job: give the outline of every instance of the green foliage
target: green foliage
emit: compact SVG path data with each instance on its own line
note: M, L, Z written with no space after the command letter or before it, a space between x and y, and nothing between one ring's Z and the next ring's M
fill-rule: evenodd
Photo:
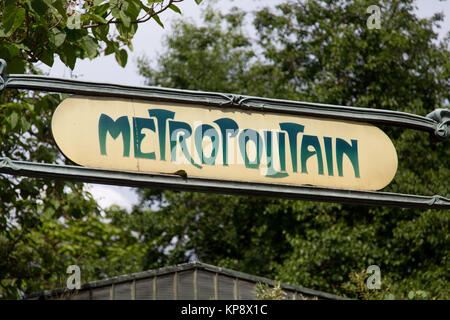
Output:
M110 209L103 217L96 203L81 183L77 183L0 175L0 299L13 299L38 290L51 289L65 285L67 265L75 264L80 265L82 281L95 280L105 277L141 270L143 255L145 248L131 232L121 224L120 216L126 214L116 208ZM86 58L93 59L101 53L110 54L114 53L119 64L123 66L127 63L127 51L122 47L127 44L131 49L131 40L139 24L151 19L159 20L158 15L173 5L173 1L127 1L117 0L111 1L93 0L79 1L47 0L0 0L0 57L8 62L6 73L38 73L34 63L41 62L51 66L56 55L69 67L73 69L77 60ZM53 140L50 123L52 114L62 97L58 95L29 92L8 89L2 92L0 98L0 156L13 159L47 163L72 164L61 156ZM107 223L110 218L114 223Z
M257 283L255 287L255 299L258 300L281 300L286 299L286 293L282 290L280 281L273 288L268 285L269 284L263 283Z
M40 61L49 66L53 65L55 54L59 57L64 64L73 69L77 59L87 58L92 59L100 55L103 50L106 55L114 53L117 61L123 68L127 62L127 51L121 47L126 46L132 51L131 40L138 29L138 25L152 19L162 26L159 14L169 8L178 12L173 0L162 1L118 0L107 1L91 0L78 1L72 0L20 0L16 1L0 0L0 57L9 62L8 73L24 73L26 62L34 63ZM118 32L112 32L114 28Z
M65 282L67 265L78 264L81 268L83 281L98 279L107 276L117 275L127 271L141 270L135 266L141 265L139 252L140 248L136 247L137 239L119 227L104 222L108 217L102 218L96 203L80 183L17 177L2 175L0 179L1 200L0 205L0 298L15 298L38 290L55 288ZM50 131L50 121L52 112L59 102L61 97L54 95L26 94L17 91L7 90L1 97L4 102L0 111L0 133L1 155L14 159L50 163L71 163L62 159L55 146Z
M140 59L139 66L141 74L146 76L148 85L172 86L175 82L180 87L187 89L196 90L200 88L206 88L210 91L218 92L229 91L237 92L242 87L251 80L251 72L247 67L246 62L255 56L253 52L247 50L250 43L241 32L236 32L236 28L222 31L219 23L223 19L228 22L237 16L232 14L225 16L210 16L205 27L197 27L193 24L181 21L175 26L177 38L168 38L166 44L169 49L168 53L160 57L158 63L167 67L157 70L149 69L149 62L146 58ZM236 26L242 26L242 18L234 20ZM190 68L185 67L186 63L190 64Z
M71 264L81 265L82 282L196 259L213 264L354 298L371 299L448 299L449 213L444 211L365 207L240 196L223 196L208 194L140 189L141 203L129 214L115 207L102 213L82 184L26 178L14 178L2 175L0 179L0 298L13 298L38 290L64 286L66 267ZM381 30L366 29L368 1L317 1L287 2L274 9L262 9L254 14L252 36L243 31L246 14L236 9L225 15L208 10L203 27L181 21L167 40L167 52L160 57L156 68L143 58L140 63L141 73L147 77L149 84L188 89L227 92L268 97L398 110L424 115L436 108L448 106L450 68L449 37L439 43L433 29L443 17L420 19L414 14L412 1L381 0L382 13ZM0 1L0 56L8 61L8 73L36 72L31 63L39 61L52 65L55 53L72 69L77 58L94 58L102 52L115 55L119 64L126 65L127 55L123 45L128 45L138 26L138 1L84 1L79 13L63 5L68 1L5 1ZM62 158L55 147L49 127L52 112L60 100L61 96L8 90L0 95L0 154L14 159L51 163L71 163ZM399 167L395 180L383 191L449 196L447 183L450 179L448 141L437 143L421 132L385 127L385 131L393 140L399 156ZM367 275L361 271L373 264L381 266L382 288L378 291L368 291L364 284ZM150 1L147 7L164 8L164 3ZM118 29L113 37L111 23Z
M372 1L323 1L284 2L274 10L266 7L253 15L254 34L250 37L242 30L245 14L236 9L226 16L211 10L206 13L204 27L180 21L174 34L167 39L167 49L154 66L142 59L140 73L147 77L149 84L187 89L228 92L277 98L396 110L425 115L436 108L448 106L450 69L449 37L439 42L434 30L443 16L437 15L427 20L415 16L413 1L379 1L382 11L381 29L367 30L365 11ZM354 298L385 298L408 299L411 292L427 292L426 298L448 299L449 213L445 211L353 206L239 196L224 196L196 193L140 190L141 202L132 215L148 220L138 228L148 243L154 242L147 253L146 267L166 265L194 259L329 292ZM382 191L428 195L440 194L448 197L450 148L447 141L437 143L421 132L383 127L396 146L400 166L393 182ZM383 279L381 292L366 293L358 283L355 274L373 264L379 265Z
M368 300L378 300L382 299L391 300L396 298L390 291L390 286L386 276L381 280L382 286L380 289L368 289L366 282L369 275L365 272L367 271L363 269L359 272L354 271L349 274L349 281L345 282L342 287L343 290L353 296L354 298Z

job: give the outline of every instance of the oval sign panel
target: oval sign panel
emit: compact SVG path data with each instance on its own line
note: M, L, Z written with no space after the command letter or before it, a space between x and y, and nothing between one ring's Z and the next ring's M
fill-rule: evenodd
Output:
M154 173L175 174L225 180L306 185L363 190L379 190L391 182L397 169L397 154L392 142L384 132L371 124L272 113L250 112L233 108L220 108L195 105L93 97L74 97L66 98L58 107L52 117L52 132L57 145L64 155L79 165L98 168Z

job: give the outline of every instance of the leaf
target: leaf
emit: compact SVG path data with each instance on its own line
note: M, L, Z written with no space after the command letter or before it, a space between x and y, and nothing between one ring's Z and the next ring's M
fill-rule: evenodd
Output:
M55 209L51 207L47 207L46 210L45 210L43 215L46 217L44 218L51 219L55 213Z
M13 112L8 118L7 120L11 126L11 129L14 129L16 126L18 122L19 118L18 114L15 112Z
M120 66L125 67L126 63L127 65L127 60L128 56L127 51L124 49L120 49L122 50L116 51L115 56L116 60L119 64Z
M126 28L129 28L131 24L131 20L124 11L120 11L119 14L120 15L120 19Z
M60 203L59 201L55 199L51 199L50 202L56 210L60 207Z
M52 65L53 67L54 59L54 55L53 51L49 50L43 50L43 52L39 56L39 60L40 60L47 65L51 67Z
M125 11L126 15L128 16L130 20L136 20L141 10L141 3L140 1L134 2L135 1L131 2L131 0L128 4L128 8Z
M93 35L98 39L107 42L108 38L107 37L109 30L109 26L108 24L104 24L106 25L99 26L92 29Z
M106 3L99 6L95 7L94 12L95 14L103 17L104 18L106 17L108 13L107 13L110 7L110 3L108 2L106 2Z
M59 47L64 43L66 36L65 32L62 31L58 29L54 28L50 34L49 37L50 42L56 47Z
M196 4L200 4L203 0L195 0Z
M31 127L30 121L29 123L24 116L23 118L22 116L21 121L21 125L22 129L24 132L28 131Z
M168 7L171 9L175 12L180 13L178 14L182 14L181 10L176 6L177 5L172 4Z
M20 25L24 22L25 18L25 9L23 8L18 8L15 6L8 6L4 11L4 15L2 23L4 35L2 36L7 37L14 33Z
M107 44L107 46L104 53L105 55L109 55L116 52L118 49L118 44L116 42L112 41L108 41Z
M115 8L111 9L111 14L114 18L119 19L120 19L120 11L117 7L113 7Z
M153 19L163 28L164 28L164 26L159 17L159 15L155 15L154 17L153 15Z
M74 47L70 45L67 44L62 47L62 53L59 53L60 57L62 62L71 69L73 70L75 66L77 55Z
M49 7L48 6L43 0L33 0L29 2L31 2L31 6L32 8L37 14L41 16L45 15Z
M57 11L61 16L66 17L67 17L67 13L65 7L64 9L64 4L60 1L54 1L52 4L52 5Z
M89 59L93 59L97 54L97 51L98 45L93 38L89 36L86 36L82 38L82 42L81 43Z
M127 44L127 45L130 51L133 52L134 50L134 48L131 41Z
M89 16L91 20L99 23L103 23L106 24L107 22L107 20L101 16L97 14L93 13L90 13ZM94 29L96 29L95 27Z

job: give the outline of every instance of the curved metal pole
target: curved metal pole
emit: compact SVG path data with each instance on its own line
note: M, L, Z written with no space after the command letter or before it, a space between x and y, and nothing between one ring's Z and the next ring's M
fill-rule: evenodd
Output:
M147 187L200 192L261 196L292 199L297 200L308 200L324 202L332 202L376 206L386 206L408 208L437 209L450 209L450 199L438 195L432 196L426 196L380 192L324 188L320 187L246 182L188 177L182 177L178 175L160 174L150 174L72 166L16 161L6 158L0 158L0 173L23 176L66 180L82 182L135 187Z
M450 137L450 128L447 124L450 117L446 118L435 117L439 114L450 114L449 109L439 109L426 117L397 111L378 109L343 106L255 97L222 93L196 91L144 86L132 86L102 83L56 78L38 75L1 74L7 64L0 59L0 91L9 88L34 90L85 95L172 102L195 104L220 107L231 107L249 111L259 111L337 119L378 124L383 124L420 130L435 134L439 138L444 139Z
M351 107L244 96L230 94L151 87L139 87L55 78L37 75L3 75L7 63L0 58L0 91L9 88L98 96L198 104L209 106L225 107L308 116L322 117L378 124L385 124L430 132L442 139L450 137L450 111L446 109L437 109L425 117L396 111ZM234 194L243 194L329 202L337 202L367 205L379 205L410 208L439 209L450 209L450 200L438 195L430 197L426 196L340 189L233 181L187 177L183 178L175 175L149 174L60 165L15 161L8 158L0 158L0 173L28 176L137 187L153 187L180 190Z

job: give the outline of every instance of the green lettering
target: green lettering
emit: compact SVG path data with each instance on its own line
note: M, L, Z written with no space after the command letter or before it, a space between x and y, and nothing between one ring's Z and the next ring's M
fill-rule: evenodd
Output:
M324 137L323 140L324 138L325 151L327 164L328 174L329 176L333 176L334 174L333 164L332 147L332 138L328 137Z
M135 158L156 159L155 152L143 153L141 150L141 141L145 138L145 134L142 134L142 129L146 128L154 132L155 132L155 124L153 119L141 118L133 117L134 142L134 152Z
M272 132L270 131L264 131L264 135L266 144L266 151L267 163L268 173L267 171L266 177L276 178L280 178L288 176L288 174L284 172L279 172L274 169L273 164L272 142Z
M109 132L112 138L115 139L122 133L123 145L123 157L129 157L130 149L130 126L129 121L127 116L123 116L119 118L115 121L111 118L105 114L101 114L98 125L99 142L100 146L100 151L102 155L107 155L106 146L106 141L107 133Z
M298 133L302 133L304 129L304 127L305 126L294 123L280 123L280 128L288 133L288 137L290 146L291 158L293 170L293 172L297 172L297 139Z
M194 134L195 142L196 149L203 164L214 165L217 155L219 147L219 135L217 131L210 125L204 124L197 127ZM203 140L205 136L210 137L213 146L210 157L206 157L203 152Z
M222 137L222 146L223 160L223 164L224 166L228 166L228 136L230 136L230 138L234 137L238 134L239 130L237 123L233 120L229 118L220 118L222 119L215 120L214 123L215 123L219 126Z
M182 151L187 160L197 168L201 169L202 167L194 162L193 158L190 156L189 151L186 144L186 140L192 135L192 130L189 124L185 123L185 122L169 120L170 143L171 155L171 161L176 162L176 147L177 143L179 143ZM178 140L177 138L178 134L180 134Z
M360 178L359 164L358 155L358 141L351 139L351 145L344 140L337 137L336 142L336 156L338 171L339 176L343 176L343 155L346 154L350 161L353 167L355 176L356 178Z
M302 173L307 173L307 160L312 156L316 155L318 163L318 172L320 175L324 175L323 164L322 153L320 144L317 136L304 135L302 139L301 148L301 161ZM314 149L314 151L309 151L307 147L312 146Z
M250 129L245 129L240 133L239 138L239 146L241 154L244 159L246 167L255 169L259 168L261 158L262 154L262 147L263 143L261 137L256 130ZM255 144L256 150L256 158L251 163L248 157L247 150L246 146L249 141L251 141Z
M166 149L166 132L167 120L169 119L173 119L175 115L175 112L168 111L163 109L150 109L148 110L150 117L154 117L157 119L158 133L159 137L160 155L161 160L165 161L166 159L165 153Z

